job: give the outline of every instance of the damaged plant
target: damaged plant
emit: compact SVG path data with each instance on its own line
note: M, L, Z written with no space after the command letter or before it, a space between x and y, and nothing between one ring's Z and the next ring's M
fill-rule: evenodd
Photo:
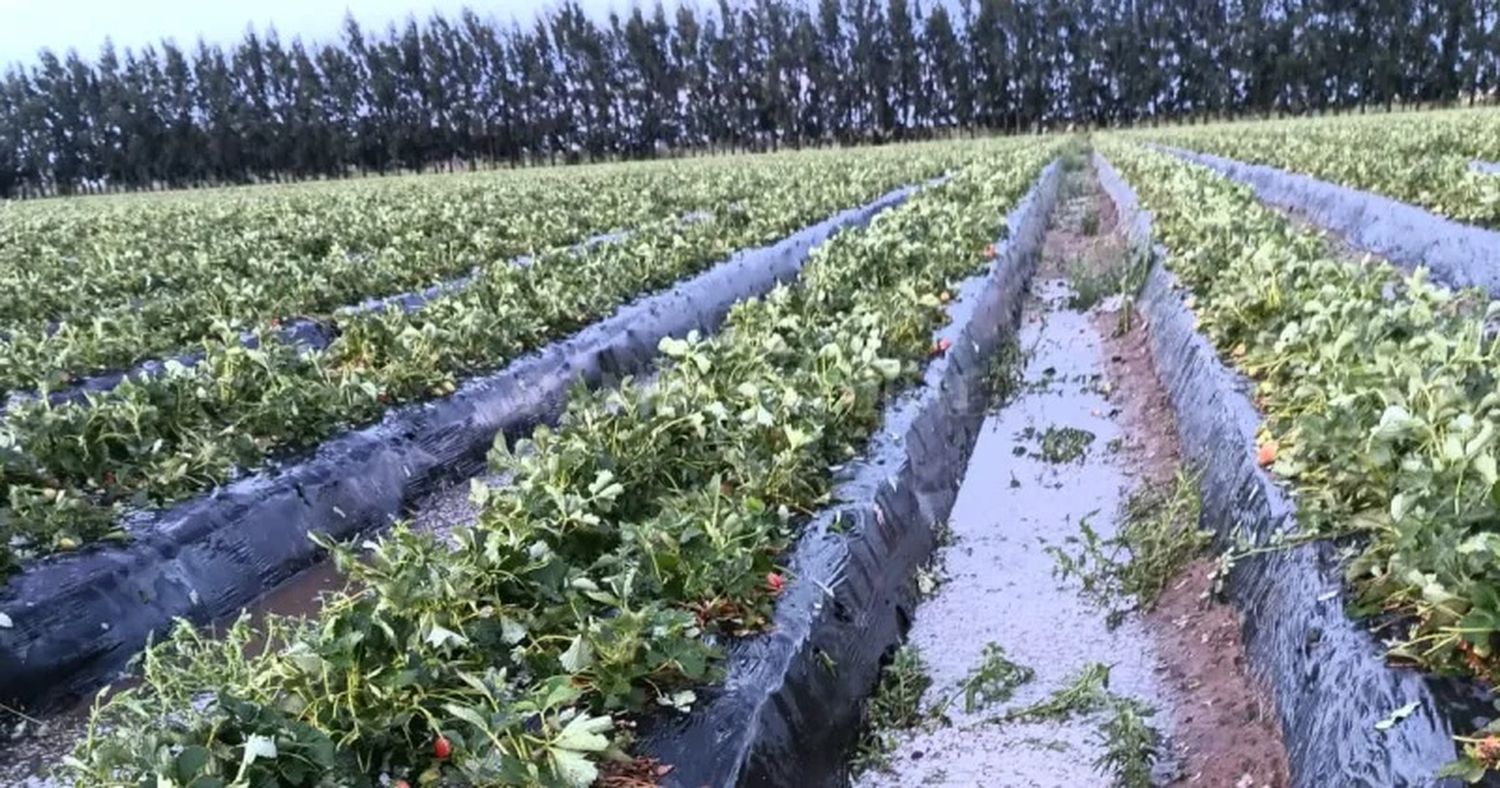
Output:
M1062 579L1078 578L1084 597L1109 611L1107 621L1112 629L1131 611L1152 609L1169 582L1209 545L1213 533L1198 528L1201 502L1197 475L1178 471L1170 488L1147 486L1132 495L1122 511L1123 523L1116 536L1104 539L1085 519L1079 524L1080 535L1067 537L1067 543L1077 548L1072 552L1052 545L1045 549L1055 560L1054 576Z
M896 650L890 661L883 669L876 687L866 702L860 732L850 764L855 775L874 769L883 770L889 767L889 755L896 749L896 736L899 732L913 730L940 720L941 712L936 709L924 713L920 700L933 683L919 649L912 644L905 644Z
M1113 777L1115 785L1121 788L1151 788L1155 783L1152 774L1152 768L1159 755L1162 743L1160 732L1148 722L1157 713L1154 708L1138 700L1111 694L1108 702L1109 715L1099 731L1098 738L1104 752L1093 764L1096 770Z
M1108 713L1097 734L1097 740L1103 752L1093 763L1094 769L1112 777L1115 785L1125 788L1147 788L1154 784L1151 773L1162 746L1161 733L1148 722L1157 711L1145 703L1113 692L1109 689L1111 667L1101 663L1088 663L1059 689L1040 701L1012 711L991 721L1000 724L1015 722L1064 721L1101 711Z
M1065 464L1081 461L1086 455L1089 447L1095 439L1095 434L1089 431L1072 427L1049 426L1041 435L1039 451L1036 456L1045 462L1056 464Z
M1035 674L1032 668L1014 662L1007 657L1003 647L991 641L984 648L980 664L972 670L962 686L965 713L972 714L994 703L1002 703L1010 700L1017 688L1031 681Z
M991 721L1000 724L1018 721L1030 721L1049 720L1063 721L1098 710L1109 699L1108 687L1111 666L1096 662L1086 664L1062 687L1055 690L1042 700L1009 712Z
M984 378L984 386L988 399L988 412L996 412L1009 402L1022 387L1026 358L1017 338L1011 336L1002 340L994 355L988 363Z

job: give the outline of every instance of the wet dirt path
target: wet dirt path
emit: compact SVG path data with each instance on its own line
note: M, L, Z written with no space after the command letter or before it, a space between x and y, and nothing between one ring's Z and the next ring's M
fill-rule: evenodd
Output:
M1176 483L1178 453L1171 411L1152 368L1140 319L1118 295L1088 304L1120 289L1113 278L1125 259L1112 211L1088 169L1070 172L1022 324L1020 342L1024 363L1018 393L985 422L950 519L951 543L939 554L936 590L917 610L908 643L920 654L931 685L921 698L923 724L887 733L886 768L870 768L854 780L860 788L908 786L1056 786L1160 784L1249 788L1286 785L1285 756L1269 705L1245 673L1237 619L1228 607L1208 601L1211 563L1200 558L1170 580L1153 610L1111 620L1111 612L1130 605L1105 605L1082 594L1079 576L1058 577L1059 555L1077 555L1084 526L1107 540L1124 527L1128 502L1142 489L1168 490ZM1119 729L1106 730L1121 706L1155 711L1143 719L1162 736L1147 775L1127 783L1100 760L1122 741ZM1085 676L1091 667L1108 666L1107 700L1078 704L1069 712L1020 715ZM1014 665L1011 695L983 702L984 669L1003 667L996 654Z

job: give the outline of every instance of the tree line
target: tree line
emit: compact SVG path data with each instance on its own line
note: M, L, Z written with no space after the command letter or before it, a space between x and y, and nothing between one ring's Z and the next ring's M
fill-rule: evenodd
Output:
M107 41L94 59L42 50L31 66L11 65L0 79L0 196L313 178L500 163L640 157L687 150L751 149L909 139L956 132L1013 131L1068 124L1106 125L1241 114L1300 113L1404 103L1470 100L1493 93L1500 78L1500 0L724 0L706 9L656 6L595 20L570 0L525 22L501 22L470 10L370 31L349 17L336 41L310 42L252 29L231 46L200 42L188 50L169 40L122 53Z

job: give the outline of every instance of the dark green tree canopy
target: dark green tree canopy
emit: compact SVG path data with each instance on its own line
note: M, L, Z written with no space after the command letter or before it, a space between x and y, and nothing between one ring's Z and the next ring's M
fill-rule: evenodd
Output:
M470 11L369 31L350 17L338 41L312 43L251 29L237 44L181 47L171 41L123 52L106 40L93 60L43 50L31 66L12 65L0 75L0 196L329 177L502 162L570 161L649 156L684 150L752 149L919 138L945 133L1148 122L1175 118L1307 112L1411 102L1453 102L1492 94L1500 83L1500 3L1495 0L778 0L716 0L704 10L685 2L670 13L658 3L605 19L589 18L575 0L566 0L528 24L501 24Z

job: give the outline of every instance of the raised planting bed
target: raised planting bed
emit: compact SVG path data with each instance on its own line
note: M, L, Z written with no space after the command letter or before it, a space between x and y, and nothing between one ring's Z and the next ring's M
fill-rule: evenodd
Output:
M165 196L129 209L108 210L101 204L54 206L54 212L14 211L2 222L16 243L0 253L15 289L0 305L7 340L0 347L0 390L9 395L43 387L62 388L75 377L94 377L172 355L229 330L262 327L276 318L327 314L340 306L460 276L477 263L492 263L612 230L642 225L699 207L693 199L755 193L753 177L740 193L740 177L707 171L701 177L706 193L683 187L687 208L676 200L649 202L656 193L645 174L583 177L586 187L525 175L413 180L406 189L383 189L371 184L346 184L346 188L263 190L255 197L233 192ZM685 174L664 180L690 184L693 179Z
M688 717L663 722L651 730L644 749L672 768L662 783L671 786L831 786L845 784L848 752L858 734L863 702L876 683L884 658L901 642L917 603L915 573L933 553L935 527L946 521L991 399L986 388L1001 348L1014 340L1023 297L1039 258L1049 216L1056 202L1061 167L1053 162L1009 215L991 270L966 280L949 312L951 321L933 339L949 349L926 367L921 388L893 402L862 457L839 470L834 502L807 525L785 563L792 579L776 607L769 634L738 641L729 649L725 680L699 696L703 700Z
M47 400L54 405L73 404L86 406L90 398L117 388L126 380L147 381L167 374L172 365L191 369L207 357L202 350L180 354L166 359L152 359L141 362L125 370L92 375L47 392ZM421 290L368 299L337 310L334 315L345 318L367 313L383 312L392 309L411 314L441 297L458 293L473 285L480 273L477 268L467 274L447 280ZM270 331L273 342L310 350L325 350L339 333L335 321L301 317L286 322ZM567 253L576 255L598 246L628 239L632 233L627 230L596 235L568 248ZM261 345L261 336L255 332L245 331L238 334L239 346L253 350ZM25 392L11 391L6 404L30 401L42 395L36 391ZM531 265L537 258L523 255L507 262L512 265ZM708 218L708 214L696 212L683 218L684 222L691 223Z
M1137 303L1147 322L1153 360L1173 406L1186 460L1202 472L1202 523L1217 533L1219 547L1237 556L1228 577L1227 595L1239 610L1251 670L1264 681L1275 701L1295 786L1377 786L1438 784L1438 771L1460 755L1452 735L1469 731L1478 723L1464 714L1469 702L1454 697L1462 688L1390 662L1387 646L1347 611L1361 602L1347 584L1346 571L1353 548L1349 539L1299 542L1297 535L1307 533L1306 513L1298 508L1303 499L1270 476L1277 445L1267 440L1265 418L1255 406L1256 383L1224 365L1189 304L1206 297L1184 287L1169 269L1172 255L1165 246L1153 246L1152 217L1109 162L1095 155L1099 175L1137 252L1155 259ZM1216 201L1220 193L1188 187L1160 191L1161 210L1171 210L1174 222L1192 211L1203 210L1205 223L1236 205ZM1157 184L1171 177L1195 177L1164 167L1159 155L1119 146L1105 150L1109 157L1132 164L1132 174ZM1242 233L1232 236L1253 251L1260 240ZM1210 265L1197 249L1194 270ZM1176 193L1182 202L1166 202Z
M1453 221L1418 207L1386 197L1267 166L1240 162L1229 158L1159 145L1160 149L1252 187L1261 200L1305 218L1345 239L1350 245L1382 257L1408 270L1426 265L1435 280L1454 288L1479 287L1492 298L1500 297L1500 232Z
M1500 230L1500 182L1472 167L1473 160L1494 160L1500 141L1495 132L1500 116L1492 107L1477 111L1389 113L1294 118L1139 129L1122 135L1253 164L1304 174L1324 181L1379 194L1464 223Z
M494 452L493 466L510 481L481 495L478 522L443 539L398 528L364 550L338 552L354 586L330 597L310 624L267 617L262 636L239 624L215 642L181 628L149 653L140 685L108 702L65 776L84 786L170 775L180 781L237 774L251 782L589 785L622 756L667 746L673 714L709 715L745 677L737 649L796 634L774 617L812 600L818 580L800 536L809 528L839 531L821 517L841 508L836 473L856 474L851 463L878 458L881 425L904 437L908 427L889 421L901 390L924 381L923 393L957 385L977 397L966 341L991 341L977 327L934 345L957 283L1009 253L989 245L1057 150L1051 140L992 141L977 162L861 231L842 234L822 247L793 286L735 306L723 330L708 339L663 340L667 357L648 386L624 385L607 393L574 391L556 430L537 430L520 450ZM892 518L951 502L952 474L918 452L905 473L915 501L892 509ZM927 428L923 451L948 452L967 443L957 424L949 435L937 413L959 407L944 397L936 410L905 412ZM691 748L669 773L713 773L725 747ZM980 326L987 298L977 294L955 313L970 326ZM870 577L892 605L903 578ZM898 526L867 508L861 533ZM275 760L253 757L269 738L283 755ZM772 720L764 708L739 719L747 727ZM855 475L856 480L874 495L878 472ZM1025 271L996 274L1018 292ZM845 692L852 712L866 686ZM871 684L880 656L867 659ZM283 645L246 651L256 641ZM883 601L873 607L898 621ZM655 730L648 746L637 731ZM984 406L970 399L976 421Z
M49 553L73 551L90 543L120 536L124 517L133 510L171 506L306 451L344 431L376 423L394 406L448 396L464 380L496 372L510 362L584 328L639 296L697 274L741 249L768 245L841 209L864 203L903 183L921 182L948 157L936 156L830 175L816 182L797 181L720 210L713 219L689 224L674 219L636 228L631 237L575 255L564 250L530 266L489 266L466 288L439 297L413 312L392 309L342 316L327 347L317 350L263 334L255 349L246 348L235 331L201 345L205 356L191 368L175 366L159 377L129 380L81 405L16 404L0 420L0 574Z
M650 225L693 212L759 201L789 181L807 184L810 192L834 179L862 181L871 167L894 177L836 205L826 206L745 247L767 242L840 208L860 204L893 187L943 172L942 165L925 156L904 163L887 154L810 152L758 158L752 162L701 160L577 168L566 174L539 169L463 176L360 180L326 184L170 193L144 200L67 201L43 207L12 205L0 219L8 243L0 251L0 394L68 385L74 378L128 369L152 358L165 358L239 330L269 330L272 323L304 316L325 317L347 304L429 286L511 258L566 246L591 235Z
M443 400L395 408L379 424L334 438L303 459L243 479L172 508L138 515L130 525L130 541L33 563L0 589L0 612L10 623L0 630L0 702L28 708L68 699L115 675L151 636L160 636L178 617L201 623L233 615L246 604L317 560L322 550L308 537L314 533L342 541L402 517L407 505L447 481L476 474L497 434L511 441L558 417L573 385L599 386L649 369L661 339L714 330L735 301L763 293L795 277L813 249L838 231L864 225L880 212L905 201L913 189L896 190L867 205L842 212L769 246L745 251L670 289L641 298L572 336L512 362L498 372L470 380Z

